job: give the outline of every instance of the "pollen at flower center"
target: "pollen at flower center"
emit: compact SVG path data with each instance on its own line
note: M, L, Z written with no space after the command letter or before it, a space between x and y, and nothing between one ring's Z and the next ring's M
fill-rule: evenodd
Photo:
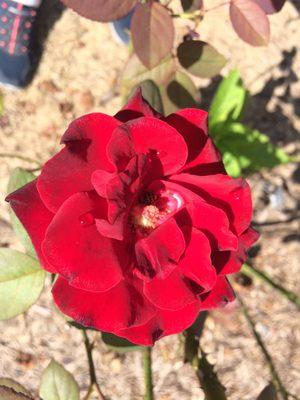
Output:
M143 228L148 229L152 228L153 229L159 225L160 219L161 217L159 209L154 205L148 205L146 206L138 205L133 208L132 212L133 222L135 226L138 226Z
M164 191L158 195L154 195L153 193L145 193L142 203L140 203L134 206L131 213L132 221L134 226L143 230L150 230L154 229L169 218L172 215L178 211L182 207L183 203L183 199L179 194L168 191Z

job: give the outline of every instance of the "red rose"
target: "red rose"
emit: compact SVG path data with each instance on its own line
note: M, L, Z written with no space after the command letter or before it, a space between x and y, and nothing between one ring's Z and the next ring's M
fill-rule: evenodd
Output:
M197 109L185 109L164 118L150 107L138 91L125 107L113 117L98 113L87 115L76 120L70 125L62 139L65 147L45 164L40 177L7 197L11 206L29 233L43 268L58 275L53 288L54 300L60 309L82 325L113 333L138 344L149 345L161 337L182 331L192 324L200 311L221 306L234 299L234 295L225 275L238 272L246 257L246 251L257 238L257 233L250 228L252 208L249 186L243 179L231 179L225 172L220 155L207 134L207 112Z

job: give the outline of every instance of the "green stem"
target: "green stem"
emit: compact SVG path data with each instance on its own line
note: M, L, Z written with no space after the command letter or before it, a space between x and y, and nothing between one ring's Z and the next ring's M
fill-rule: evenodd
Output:
M97 381L96 373L95 368L92 351L93 351L94 345L94 344L90 342L89 338L85 329L82 330L82 331L84 342L85 347L88 360L90 379L90 385L87 393L84 400L88 400L94 392L94 390L97 394L99 400L105 400L105 396L103 394Z
M153 388L152 367L152 348L150 347L146 347L143 351L144 371L145 391L145 393L144 400L154 400Z
M237 298L241 306L244 315L251 329L253 335L264 356L267 363L269 367L272 378L272 381L283 400L288 400L289 395L282 382L277 372L271 356L268 351L260 335L255 328L255 324L250 315L246 306L237 294Z
M266 274L266 273L259 270L252 266L247 265L249 264L244 264L242 268L242 271L245 275L253 277L257 277L263 281L267 283L272 287L278 291L290 301L294 303L299 309L300 307L300 298L298 295L291 291L285 288L278 283L273 281L273 279Z
M290 156L289 159L290 157L290 162L295 163L299 163L300 161L300 156L298 155L294 156Z
M198 368L199 354L200 339L202 334L204 330L204 326L208 315L208 311L202 311L199 315L193 325L186 330L185 333L184 352L184 356L185 362L189 362L196 370Z
M200 383L202 389L205 395L205 400L227 400L226 393L226 389L221 382L217 374L214 370L214 366L210 364L208 360L204 351L202 349L200 344L199 347L201 354L201 358L198 359L198 363L196 371L198 379Z

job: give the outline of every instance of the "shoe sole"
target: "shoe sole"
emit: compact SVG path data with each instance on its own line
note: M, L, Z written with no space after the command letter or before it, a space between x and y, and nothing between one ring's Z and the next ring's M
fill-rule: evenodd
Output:
M0 82L0 88L7 89L11 91L16 91L24 89L22 88L24 87L18 86L14 86L16 85L6 83Z

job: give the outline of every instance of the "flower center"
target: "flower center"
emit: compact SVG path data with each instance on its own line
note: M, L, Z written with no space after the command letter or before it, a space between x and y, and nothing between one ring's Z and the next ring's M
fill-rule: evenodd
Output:
M184 203L182 197L177 193L169 191L164 191L158 194L150 192L145 192L136 205L132 208L131 217L132 222L135 228L137 228L143 231L153 230L177 212L182 207Z

